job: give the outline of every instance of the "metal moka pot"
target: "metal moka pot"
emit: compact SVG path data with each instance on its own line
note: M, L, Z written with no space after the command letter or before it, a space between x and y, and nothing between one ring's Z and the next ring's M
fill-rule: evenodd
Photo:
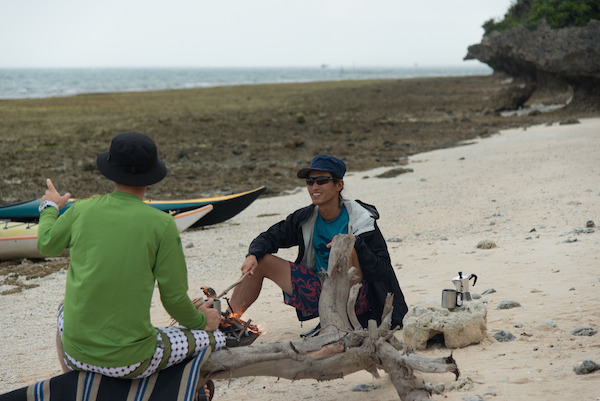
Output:
M462 272L458 272L458 276L452 279L452 281L456 288L457 292L462 293L462 301L468 301L472 299L469 290L469 280L473 278L473 287L477 280L477 276L474 274L463 275Z

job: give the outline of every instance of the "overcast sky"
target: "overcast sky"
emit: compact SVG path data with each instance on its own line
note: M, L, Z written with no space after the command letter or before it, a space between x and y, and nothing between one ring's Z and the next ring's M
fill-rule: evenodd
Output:
M481 25L490 18L502 18L513 0L222 0L0 0L0 68L27 67L213 67L318 66L325 64L332 66L448 66L463 65L468 46L480 42L483 32Z

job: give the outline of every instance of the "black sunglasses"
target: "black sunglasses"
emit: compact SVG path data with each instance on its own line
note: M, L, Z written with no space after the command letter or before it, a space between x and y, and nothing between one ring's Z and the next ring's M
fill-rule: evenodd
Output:
M323 176L319 176L317 177L307 177L306 180L306 184L311 187L316 181L317 185L324 185L328 183L329 181L333 181L335 179L332 177Z

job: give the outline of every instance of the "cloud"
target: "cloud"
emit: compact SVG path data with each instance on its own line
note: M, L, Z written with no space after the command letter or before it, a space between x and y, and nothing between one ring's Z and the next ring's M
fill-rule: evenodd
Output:
M483 31L480 26L485 20L503 15L510 5L510 0L492 2L477 0L422 0L418 2L403 0L340 1L336 0L310 0L302 2L264 0L211 2L185 0L107 1L68 0L15 2L0 0L0 36L12 39L0 41L0 67L137 66L313 66L325 63L332 65L388 66L419 65L460 65L469 45L480 41Z

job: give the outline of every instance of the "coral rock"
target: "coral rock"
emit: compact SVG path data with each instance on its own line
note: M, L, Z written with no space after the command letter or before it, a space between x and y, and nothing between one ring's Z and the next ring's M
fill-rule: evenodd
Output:
M451 311L445 308L433 306L416 306L408 311L403 320L403 335L405 343L417 350L423 350L427 348L427 341L437 335L442 334L444 338L444 343L447 348L460 348L481 342L487 336L487 310L483 303L476 301L470 301Z

